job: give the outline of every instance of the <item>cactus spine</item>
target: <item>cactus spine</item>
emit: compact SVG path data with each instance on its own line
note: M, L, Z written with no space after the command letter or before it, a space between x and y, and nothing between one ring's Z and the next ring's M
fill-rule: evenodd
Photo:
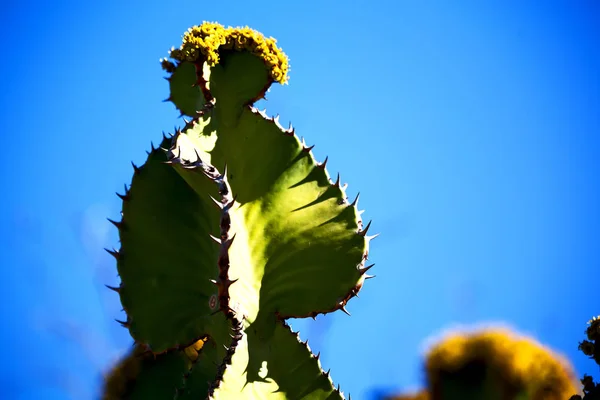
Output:
M105 398L147 399L179 398L250 399L341 399L345 397L320 366L319 360L284 321L289 318L309 317L342 310L362 287L370 267L365 265L371 237L366 235L370 225L363 227L356 201L348 202L341 180L331 181L325 163L316 163L310 148L298 139L292 128L284 129L278 121L253 107L273 83L287 83L289 62L274 41L248 28L226 28L216 23L205 23L187 30L180 48L170 51L170 59L161 59L162 68L169 74L170 100L186 119L184 127L163 138L158 149L153 146L144 165L135 168L130 188L123 195L122 221L114 223L118 229L122 248L110 252L115 256L121 283L117 290L128 319L121 324L127 327L137 346L131 357L139 360L127 375L127 386L114 376L106 382Z

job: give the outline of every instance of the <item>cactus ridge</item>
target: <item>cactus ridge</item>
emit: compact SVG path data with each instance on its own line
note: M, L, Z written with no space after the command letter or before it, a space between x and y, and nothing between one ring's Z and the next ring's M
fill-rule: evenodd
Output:
M345 306L360 291L373 265L366 266L370 241L378 235L367 236L371 223L363 226L357 199L349 203L338 173L335 183L326 171L327 158L318 164L310 147L296 136L293 126L282 128L278 116L272 117L254 107L254 102L265 94L271 83L286 81L287 59L266 39L244 30L223 30L213 24L189 30L180 50L170 52L174 62L162 60L171 92L169 98L185 118L183 129L175 128L174 135L164 135L159 147L152 145L144 165L135 168L131 184L119 198L123 201L122 221L111 221L118 229L122 248L108 251L115 257L122 284L112 289L118 293L128 318L123 324L139 346L155 357L155 362L140 371L141 378L156 370L178 377L167 380L177 399L197 398L207 394L210 398L344 399L309 347L284 321L288 318L314 317L339 310L349 314ZM155 383L142 378L131 399L143 398L143 393L150 393Z
M243 329L243 321L235 319L235 322L233 334L231 336L232 339L230 345L226 349L227 352L222 362L219 366L217 370L217 375L214 381L210 384L207 399L209 400L214 398L214 392L219 388L224 377L225 372L228 366L232 364L232 359L239 344L242 339L244 334Z
M218 288L218 304L220 309L225 315L236 326L240 324L234 312L230 307L229 287L238 280L230 280L228 275L229 265L229 250L236 235L230 236L231 219L229 211L236 201L231 195L231 190L227 181L227 166L224 167L224 172L220 173L216 168L202 161L198 152L198 149L194 149L195 161L188 160L181 158L181 148L174 145L167 153L168 159L167 164L179 164L183 169L192 170L203 174L217 185L220 201L210 196L210 198L217 206L221 212L220 223L220 234L218 238L210 234L211 239L217 243L220 247L217 265L219 268L218 280L211 280ZM181 131L177 131L177 136L181 135Z

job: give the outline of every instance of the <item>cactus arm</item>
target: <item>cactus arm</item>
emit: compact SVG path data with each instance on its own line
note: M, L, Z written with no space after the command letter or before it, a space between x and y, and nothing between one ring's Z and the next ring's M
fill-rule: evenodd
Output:
M339 390L334 388L328 373L323 372L320 365L319 356L312 354L306 342L301 342L298 335L293 333L284 322L277 322L272 337L268 342L261 339L252 329L246 330L247 334L240 341L234 354L231 366L227 368L220 384L215 390L212 396L215 400L254 399L331 399L344 399L343 395ZM247 366L254 359L260 362L260 379L249 383L247 375Z
M230 278L239 280L229 289L233 302L245 306L244 313L249 321L255 320L259 309L266 314L277 312L283 318L313 316L343 308L349 299L357 293L366 278L364 263L368 250L369 237L365 235L355 202L348 204L344 189L338 181L332 184L324 165L316 162L309 148L294 135L293 130L282 129L275 118L268 118L250 105L242 105L251 99L251 92L243 89L234 91L227 86L246 87L237 81L254 78L248 73L242 74L236 69L229 71L221 68L219 64L211 69L211 77L204 77L217 102L210 114L190 123L190 127L176 138L177 152L186 152L185 147L193 143L198 151L209 155L206 159L210 164L228 167L228 182L236 200L230 212L232 229L236 236L230 251ZM241 56L253 57L249 54L241 53L233 61L224 56L225 65L250 64L239 61ZM184 170L181 176L192 185L190 171ZM232 90L234 99L222 101ZM211 147L206 147L207 137L217 138L209 141ZM256 91L260 84L251 88Z
M182 62L178 67L173 70L169 78L170 96L164 101L171 101L181 113L183 115L194 117L196 116L196 111L201 109L205 102L205 98L202 94L199 85L189 85L188 82L196 80L196 69L194 64L186 62Z
M135 171L130 189L123 199L123 220L118 224L122 250L117 255L117 268L122 282L118 291L129 320L125 323L136 342L148 346L156 353L187 347L205 335L227 335L226 328L228 323L223 315L215 314L214 294L214 286L210 280L217 278L218 272L216 264L218 245L208 240L210 234L216 233L213 227L218 227L219 215L214 210L213 205L199 198L169 165L165 165L166 155L161 148L151 151L146 163ZM214 186L207 180L205 191L210 194ZM161 145L168 147L170 140L166 138Z

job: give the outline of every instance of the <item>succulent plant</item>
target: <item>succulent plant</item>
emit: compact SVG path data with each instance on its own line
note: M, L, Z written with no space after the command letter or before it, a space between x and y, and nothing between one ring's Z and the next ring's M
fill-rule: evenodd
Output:
M158 149L153 146L144 165L135 168L130 187L123 195L122 221L116 222L122 248L108 251L116 258L121 283L117 290L128 320L122 322L135 341L135 352L106 381L104 397L124 399L271 399L344 399L311 350L288 325L285 319L311 317L340 310L361 290L370 267L366 263L371 236L366 236L370 225L363 227L356 199L349 203L339 177L333 182L326 169L327 159L318 164L308 146L296 136L293 128L284 129L277 120L254 108L254 103L263 98L271 83L287 83L289 66L287 58L272 40L249 28L226 28L214 22L192 27L184 34L182 47L170 51L170 59L161 59L162 68L169 74L170 100L186 119L184 127L164 136Z

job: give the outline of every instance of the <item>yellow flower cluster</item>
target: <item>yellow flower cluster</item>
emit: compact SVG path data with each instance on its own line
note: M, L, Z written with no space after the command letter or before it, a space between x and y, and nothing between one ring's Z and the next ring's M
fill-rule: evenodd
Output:
M242 28L224 27L217 23L204 22L202 25L189 28L183 37L183 43L179 49L171 48L170 57L176 60L194 62L204 59L211 67L219 63L219 50L226 50L249 51L262 59L269 70L273 80L282 84L287 83L289 66L287 56L277 47L275 38L266 38L260 33L247 27Z
M484 361L495 374L497 378L525 391L537 395L547 390L552 394L568 398L577 391L575 384L576 380L567 361L531 339L517 336L507 330L501 329L490 329L472 333L457 333L448 337L432 348L427 356L426 365L427 374L432 384L436 383L441 371L455 371L470 362L477 360Z

